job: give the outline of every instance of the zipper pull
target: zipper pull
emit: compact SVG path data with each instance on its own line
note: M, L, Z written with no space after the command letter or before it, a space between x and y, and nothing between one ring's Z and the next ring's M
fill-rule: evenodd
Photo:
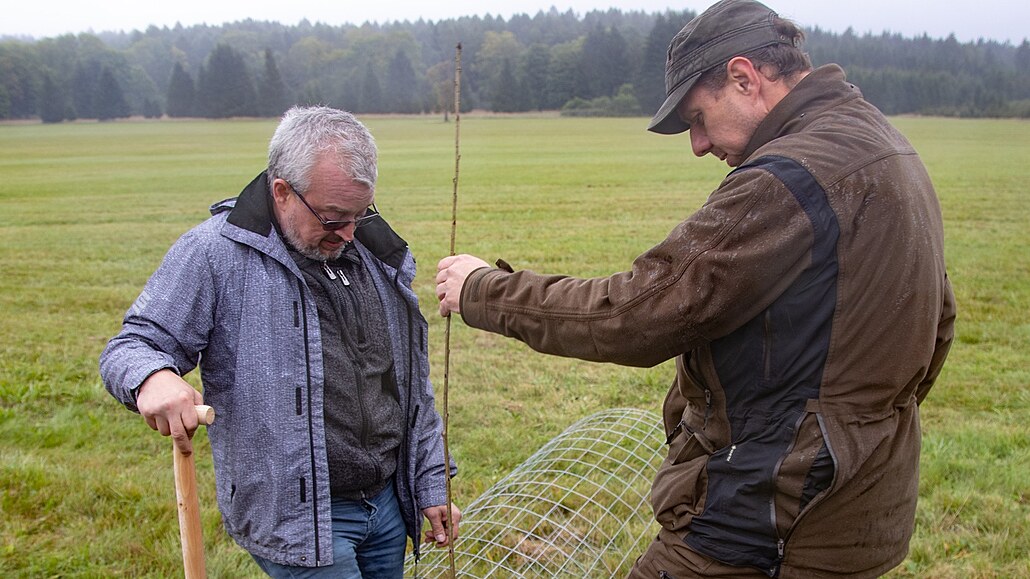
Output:
M336 275L334 273L329 267L326 262L322 262L322 265L325 272L330 279L333 280L337 279Z
M673 430L668 436L666 441L666 445L669 445L675 436L682 430L685 425L685 420L681 420L676 426Z
M702 430L705 430L711 413L711 398L712 394L710 389L706 388L704 392L705 396L706 405Z
M342 281L344 286L350 286L350 282L341 269L337 269L337 273Z
M771 577L775 577L779 575L780 567L784 558L784 539L779 538L777 542L777 553L778 557L775 563L768 570L766 574Z

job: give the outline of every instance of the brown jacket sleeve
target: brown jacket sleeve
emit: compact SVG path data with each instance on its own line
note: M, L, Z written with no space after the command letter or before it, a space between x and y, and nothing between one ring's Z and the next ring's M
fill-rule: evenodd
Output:
M918 385L915 392L917 403L922 403L939 375L951 347L955 333L954 329L957 312L956 303L950 281L946 276L945 281L944 301L933 354L926 376Z
M652 366L732 331L766 308L809 265L813 235L810 223L797 202L780 181L764 171L752 170L732 174L697 212L675 228L665 240L636 259L630 270L604 278L580 279L563 276L546 276L527 271L510 273L495 269L481 269L468 276L461 294L461 315L468 325L519 339L539 352L633 366Z

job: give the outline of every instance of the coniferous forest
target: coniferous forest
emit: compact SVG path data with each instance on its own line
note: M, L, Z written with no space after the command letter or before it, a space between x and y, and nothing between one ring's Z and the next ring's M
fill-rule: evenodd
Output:
M291 104L326 104L360 113L441 113L453 105L454 46L463 43L462 108L504 112L559 110L568 115L651 115L664 96L664 61L669 40L695 13L691 11L655 13L613 10L578 13L553 9L533 15L467 17L445 20L338 26L304 21L294 25L248 20L214 26L149 27L146 31L69 34L47 39L0 39L0 119L42 119L45 123L79 119L107 120L137 115L147 117L192 117L277 116ZM1030 117L1030 44L1025 38L1018 46L991 41L959 43L954 36L939 38L826 32L809 28L805 45L815 65L840 63L869 100L887 113L976 117Z

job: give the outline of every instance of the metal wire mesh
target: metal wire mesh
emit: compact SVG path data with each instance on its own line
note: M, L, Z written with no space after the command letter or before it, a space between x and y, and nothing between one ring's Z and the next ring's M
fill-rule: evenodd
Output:
M657 533L648 499L651 482L664 455L664 435L658 415L637 409L613 409L591 415L571 425L465 508L461 524L461 535L455 545L456 578L520 578L585 577L596 578L624 576L633 562ZM425 549L417 567L410 555L407 562L407 578L426 579L451 576L447 549Z

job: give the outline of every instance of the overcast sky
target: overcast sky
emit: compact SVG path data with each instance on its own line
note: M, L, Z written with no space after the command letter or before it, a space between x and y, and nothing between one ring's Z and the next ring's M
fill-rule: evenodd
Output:
M453 17L490 14L507 18L516 13L534 14L554 6L562 12L570 8L579 15L594 9L616 8L652 12L668 9L701 11L715 0L533 0L211 0L101 0L97 2L82 0L41 0L39 5L27 0L11 0L0 12L0 35L50 37L66 33L145 30L149 25L165 26L203 24L215 25L250 18L292 25L303 19L335 25L344 23L383 22L397 20L439 20ZM1030 34L1030 3L1026 0L981 0L974 2L963 0L868 0L841 2L830 0L767 0L768 6L805 27L817 27L834 32L842 32L850 26L858 33L891 31L909 37L926 33L935 38L942 38L953 32L962 43L982 38L1019 45Z

